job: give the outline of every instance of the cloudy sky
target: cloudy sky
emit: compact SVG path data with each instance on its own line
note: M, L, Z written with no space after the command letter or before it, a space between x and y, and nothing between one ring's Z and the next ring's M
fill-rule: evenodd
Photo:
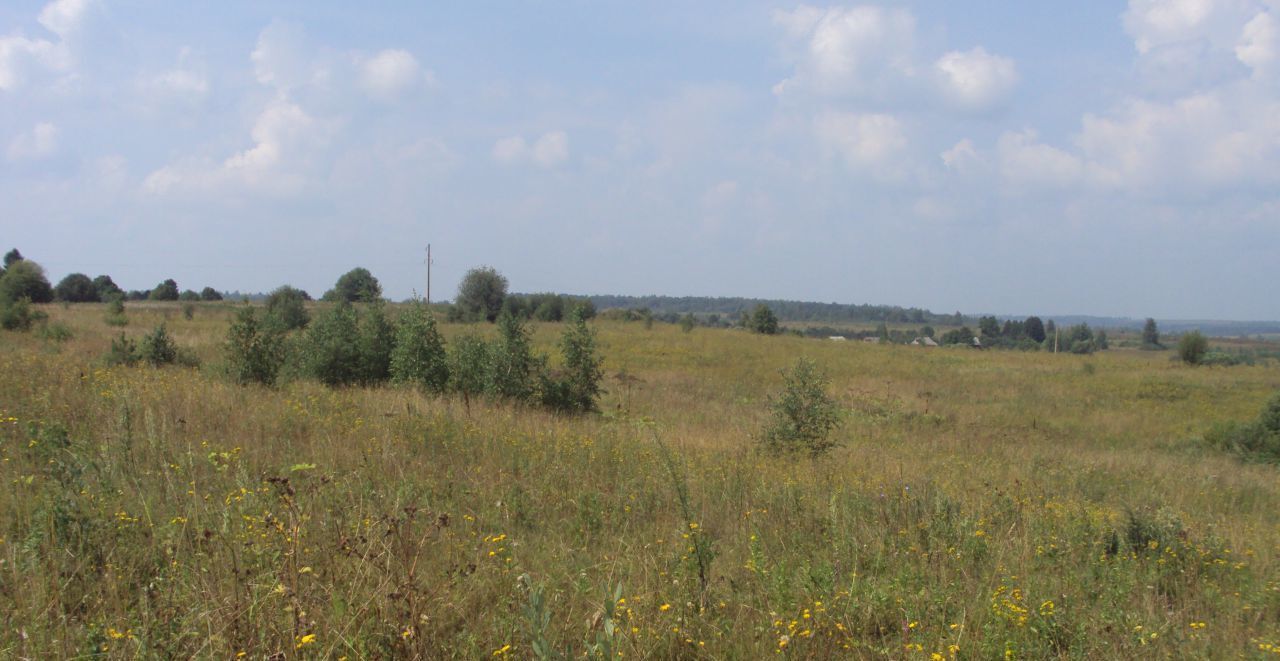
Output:
M928 1L827 5L733 2L551 3L158 2L143 0L8 0L0 5L0 242L44 264L53 280L73 271L110 274L126 288L147 288L171 276L183 287L263 291L287 282L319 294L356 264L369 267L395 299L425 289L424 246L434 244L433 299L451 296L466 268L493 264L521 291L740 296L899 304L947 311L1253 319L1280 319L1280 109L1280 0L1134 0L1123 2Z

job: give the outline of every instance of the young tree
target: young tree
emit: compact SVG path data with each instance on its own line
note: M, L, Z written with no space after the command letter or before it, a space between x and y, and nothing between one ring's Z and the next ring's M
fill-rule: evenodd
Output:
M462 310L464 318L470 320L484 319L490 322L495 321L501 312L507 294L508 280L492 267L482 266L468 271L459 286L455 302Z
M258 383L269 386L275 383L284 359L283 337L279 331L260 323L254 308L246 305L237 312L236 319L229 328L226 346L229 373L232 379L241 384Z
M369 306L359 320L359 344L362 381L367 384L382 383L389 379L391 359L395 341L395 329L387 318L383 303L379 302Z
M1208 339L1198 330L1183 333L1179 339L1177 350L1182 361L1190 365L1197 365L1201 363L1208 350Z
M322 312L307 328L304 342L305 354L305 371L320 382L332 386L348 385L359 382L364 374L361 363L361 344L356 310L348 301L341 301L338 305Z
M162 323L144 337L139 346L139 357L153 367L158 367L173 363L177 358L177 348L172 336L168 334L165 325Z
M431 392L440 393L447 389L449 381L449 366L444 341L437 328L434 316L421 303L415 302L397 320L395 348L392 353L390 368L393 381L413 385Z
M1160 341L1160 336L1156 321L1152 318L1147 318L1144 324L1142 335L1142 347L1145 349L1157 349L1162 348Z
M54 289L55 300L66 302L98 302L100 298L98 291L93 282L87 275L80 273L72 273L63 278Z
M602 360L595 352L595 331L586 325L585 310L579 306L571 311L567 326L561 339L560 346L564 360L563 372L558 379L543 377L543 402L551 408L565 412L584 413L597 410L596 399L601 391L600 382L603 377L601 366Z
M270 319L284 330L290 330L304 328L310 321L310 316L305 306L305 302L310 300L310 296L304 291L288 285L282 285L270 293L265 302L265 308Z
M746 327L752 332L769 335L777 334L779 330L779 324L777 318L774 313L767 305L760 303L755 306L750 316L746 318Z
M540 366L532 351L531 341L528 330L519 319L510 315L501 315L497 320L499 334L491 349L487 390L494 397L519 401L528 401L534 393L534 379Z
M178 286L175 280L171 279L167 279L155 287L151 292L149 296L150 300L161 301L174 301L178 300L180 295Z
M382 289L377 279L366 268L358 267L342 275L335 284L334 288L324 295L323 300L334 302L340 301L369 303L381 300L382 296Z
M835 444L829 437L831 432L840 422L841 412L837 403L825 393L829 382L811 359L800 358L789 371L784 372L784 386L782 391L771 398L772 417L762 434L761 441L765 449L772 454L785 454L806 453L814 457L829 451Z
M490 347L485 341L474 335L466 334L453 340L449 354L450 387L463 395L465 405L468 411L471 398L486 391L490 369Z

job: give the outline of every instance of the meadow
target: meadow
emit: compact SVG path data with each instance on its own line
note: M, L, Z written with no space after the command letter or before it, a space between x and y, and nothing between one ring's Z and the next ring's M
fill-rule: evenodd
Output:
M1280 385L1276 361L1226 368L1186 367L1164 353L1117 349L1089 356L874 345L658 324L594 321L607 376L600 414L575 416L388 387L332 389L304 380L269 388L235 385L218 374L232 304L197 304L188 320L177 304L130 304L123 329L104 324L105 305L40 306L73 336L62 341L31 333L0 333L0 658L905 658L909 659L1256 658L1280 654L1280 485L1275 466L1245 462L1210 449L1198 438L1216 422L1254 418ZM755 451L782 370L804 355L818 362L844 412L837 449L820 458L778 458ZM162 321L201 367L105 367L101 359L119 331L138 338ZM534 324L535 345L553 356L560 324ZM441 324L446 338L491 327Z

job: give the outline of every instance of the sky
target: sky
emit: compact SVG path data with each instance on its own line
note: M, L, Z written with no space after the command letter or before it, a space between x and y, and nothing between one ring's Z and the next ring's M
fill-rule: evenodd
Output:
M433 245L432 299L450 298L467 269L490 264L508 277L513 291L731 296L914 306L945 312L1280 320L1280 150L1280 0L1132 0L1125 2L904 1L873 4L783 4L741 1L492 3L73 0L8 0L0 6L0 244L43 264L54 282L69 273L110 274L123 288L148 289L167 277L190 289L266 291L287 282L318 295L353 266L369 267L392 299L425 293L425 246Z

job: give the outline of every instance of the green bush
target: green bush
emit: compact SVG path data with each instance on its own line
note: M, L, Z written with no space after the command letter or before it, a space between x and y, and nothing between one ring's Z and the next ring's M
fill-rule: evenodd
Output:
M771 335L779 333L779 324L776 316L770 308L762 303L756 305L752 313L746 323L746 327L753 332L762 334Z
M0 327L6 330L27 331L35 324L47 319L47 315L41 311L33 309L30 300L24 297L13 300L7 300L0 294Z
M1208 340L1199 330L1185 333L1180 337L1177 348L1179 358L1185 363L1192 365L1197 365L1201 363L1208 350Z
M458 310L457 314L462 320L475 321L482 319L492 322L496 320L502 311L507 292L508 280L492 267L485 266L471 269L465 275L459 287L455 300L455 306ZM508 310L514 316L514 310Z
M79 273L72 273L63 278L54 289L55 300L74 303L81 302L97 302L101 299L99 292L93 281L87 275Z
M139 357L150 365L157 367L174 363L177 358L177 347L172 337L167 331L166 326L162 323L144 337L139 347Z
M1234 454L1244 460L1272 463L1280 463L1280 393L1277 393L1267 404L1257 419L1246 423L1235 422L1217 425L1205 435L1205 442L1212 448Z
M397 319L396 339L390 366L392 379L399 383L410 384L434 393L445 392L449 383L449 365L444 342L437 328L434 317L421 303L414 303Z
M509 314L501 314L497 320L499 334L490 351L489 372L486 391L495 398L519 401L529 401L534 394L536 380L541 362L533 355L529 331L519 319Z
M306 301L310 301L310 296L304 291L288 285L284 285L270 292L265 302L267 313L273 322L278 324L283 330L291 330L303 328L310 322L310 316L305 306Z
M112 340L111 347L102 360L108 366L134 366L139 362L140 358L136 342L121 333L118 338Z
M542 403L549 408L562 412L583 413L597 410L596 399L601 391L600 383L602 379L601 359L596 353L594 331L586 325L585 310L577 306L571 313L569 321L561 340L560 346L564 360L562 371L554 376L544 374L540 376Z
M359 358L361 369L361 381L366 384L383 383L389 379L391 359L395 344L395 328L386 317L384 304L378 301L367 308L359 318Z
M19 258L7 267L4 273L0 278L0 299L15 302L25 299L32 303L47 303L53 301L53 289L45 276L44 269L36 263L29 260Z
M162 301L175 301L179 299L180 295L177 283L172 279L166 279L155 287L148 296L149 300Z
M283 335L276 329L259 321L256 311L252 307L246 306L239 310L228 331L226 348L229 376L240 384L257 383L270 386L276 382L284 360Z
M365 371L361 363L362 354L357 312L350 303L344 301L321 313L308 327L303 343L305 374L327 385L338 386L357 383L364 377Z
M448 355L449 365L450 389L462 394L468 405L471 397L481 394L485 391L489 380L490 364L490 347L485 341L474 335L467 334L459 337L453 341Z
M371 303L382 299L382 290L379 282L368 270L362 267L357 267L342 275L337 281L334 288L324 294L323 300L333 302L358 302Z
M763 432L761 440L765 450L773 454L795 454L804 453L816 457L830 450L836 444L830 438L830 433L840 424L841 412L837 403L825 393L828 381L811 359L801 358L784 375L783 391L771 398L772 417Z
M55 322L42 325L38 332L39 337L45 340L61 343L71 339L75 336L68 325L59 322Z
M126 315L123 296L119 295L115 295L110 300L107 307L107 312L105 316L105 323L111 326L124 326L128 324L128 320Z

